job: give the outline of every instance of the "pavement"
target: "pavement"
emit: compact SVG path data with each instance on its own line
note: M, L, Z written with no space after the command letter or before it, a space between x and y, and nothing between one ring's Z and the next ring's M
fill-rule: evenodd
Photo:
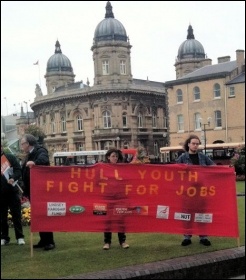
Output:
M57 278L60 279L245 279L245 246L217 251L182 257L161 261L131 266L115 269L89 273Z

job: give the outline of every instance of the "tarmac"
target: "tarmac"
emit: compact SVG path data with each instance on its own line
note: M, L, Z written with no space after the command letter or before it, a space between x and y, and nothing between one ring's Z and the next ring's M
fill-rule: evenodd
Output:
M245 279L245 246L217 251L182 257L161 261L131 266L115 269L83 274L76 275L59 278L57 279Z

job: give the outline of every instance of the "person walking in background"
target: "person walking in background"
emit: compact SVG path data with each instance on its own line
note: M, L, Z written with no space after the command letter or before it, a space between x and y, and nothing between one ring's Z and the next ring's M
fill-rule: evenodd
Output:
M25 245L23 230L22 225L22 219L21 202L19 189L16 181L20 180L21 174L21 167L18 160L13 154L4 153L2 142L1 144L1 199L0 197L1 203L1 246L9 243L10 241L9 233L8 214L9 208L11 214L14 227L15 235L18 245Z
M121 151L117 149L113 148L112 148L108 150L105 156L106 158L106 162L108 163L115 164L119 162L123 162L123 156ZM112 236L112 232L104 232L104 244L103 249L105 250L109 250L111 245ZM118 238L120 246L124 249L128 249L129 247L129 245L124 241L126 241L126 237L125 233L121 232L118 232Z
M29 134L27 134L22 137L20 142L22 150L27 154L25 159L22 165L22 172L24 187L25 185L24 191L24 195L28 197L31 202L30 191L30 169L35 165L42 165L49 166L50 164L49 160L48 151L43 147L39 145L38 144L36 139L33 135ZM40 241L35 245L33 245L33 248L44 248L44 250L51 250L55 248L55 244L53 236L53 232L39 232L40 237Z
M177 158L176 163L182 163L190 165L200 165L204 166L215 165L215 163L206 155L201 152L199 152L199 146L201 142L198 136L194 135L190 135L186 140L184 144L184 148L185 152ZM201 244L205 246L209 246L212 244L211 243L206 235L199 235L200 240L200 244ZM181 244L183 246L187 246L191 244L191 239L192 235L184 234L184 239Z

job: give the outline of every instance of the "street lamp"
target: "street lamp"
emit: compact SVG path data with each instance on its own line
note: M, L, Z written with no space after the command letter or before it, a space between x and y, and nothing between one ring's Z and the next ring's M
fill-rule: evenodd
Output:
M207 141L206 136L206 126L210 126L211 121L211 117L208 117L207 119L207 123L202 123L202 118L199 119L201 128L203 126L204 142L204 152L206 156L206 145Z
M168 146L168 138L167 140L168 133L166 132L163 133L164 142L164 146Z
M26 112L27 116L27 122L29 126L29 119L28 106L28 102L24 101L22 101L26 104L26 108L27 114Z

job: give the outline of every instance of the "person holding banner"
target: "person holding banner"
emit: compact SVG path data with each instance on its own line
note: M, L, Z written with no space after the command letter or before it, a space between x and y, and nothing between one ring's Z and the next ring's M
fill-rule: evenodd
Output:
M115 164L119 162L123 162L123 156L121 151L115 148L112 148L108 150L105 156L106 157L106 161L109 163ZM104 244L103 249L105 250L109 250L111 245L112 233L113 232L104 232ZM129 247L129 245L124 241L126 241L126 237L125 233L121 232L118 232L118 238L120 246L124 249L128 249Z
M17 182L21 175L21 168L20 164L15 156L11 154L4 153L3 146L1 142L1 207L1 246L9 243L10 241L9 233L8 212L9 208L11 213L14 227L16 240L18 245L25 245L23 230L22 225L22 219L21 202L19 190L21 190Z
M36 138L32 135L31 134L27 134L22 137L20 142L22 150L27 154L22 166L22 173L24 185L25 186L24 193L27 197L29 197L31 202L30 193L30 169L35 165L42 165L49 166L50 164L49 160L48 151L43 147L38 145ZM38 244L33 245L33 248L44 248L45 251L51 250L55 248L55 244L53 236L53 232L39 232L40 238L40 242L39 240Z
M182 163L192 165L200 165L204 166L208 165L215 165L215 163L206 155L201 152L199 152L199 146L201 142L198 136L194 135L190 135L186 140L183 147L184 147L185 153L184 153L177 158L176 163ZM212 244L211 243L206 235L199 235L200 240L200 244L201 244L205 246L209 246ZM184 234L184 239L181 244L183 246L187 246L191 244L191 239L192 235Z

